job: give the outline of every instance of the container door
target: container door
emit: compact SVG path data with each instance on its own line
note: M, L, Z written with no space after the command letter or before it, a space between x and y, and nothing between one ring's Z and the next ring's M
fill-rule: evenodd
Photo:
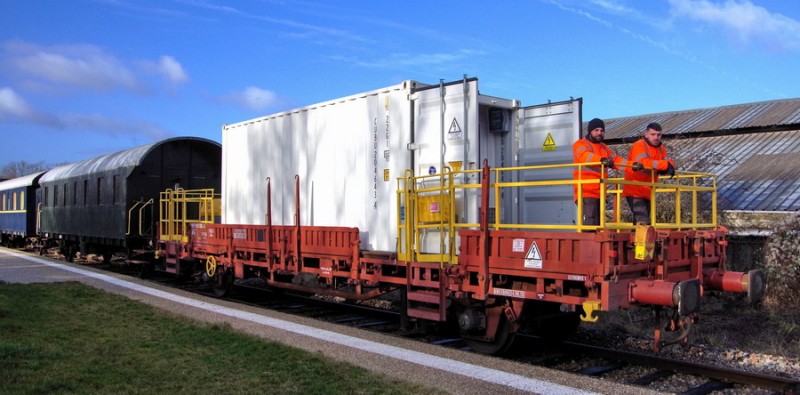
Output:
M522 108L518 113L519 121L519 166L537 166L573 163L572 145L580 136L582 98L574 100ZM529 224L574 225L576 217L576 207L573 200L573 189L571 185L554 185L549 186L520 188L518 197L519 202L517 206L515 222ZM569 167L525 171L518 174L522 181L546 181L571 180L573 168Z
M477 162L476 139L478 127L478 91L476 79L465 79L465 80L446 83L417 90L414 94L414 170L417 175L441 173L443 166L468 166L470 162Z
M411 95L414 101L413 128L413 168L415 175L442 175L445 168L455 171L475 167L478 161L478 96L477 79L466 79L418 89ZM417 219L420 224L440 224L446 228L449 224L460 223L475 220L479 199L474 198L475 191L466 192L461 188L451 197L432 192L420 197L416 207ZM445 234L436 229L428 228L420 233L420 252L434 254L448 254L455 250L450 247L456 243L455 232L449 231ZM429 177L416 188L438 188L442 181L441 177ZM459 177L454 180L455 185L465 182L464 177ZM456 206L450 207L445 203L453 198Z

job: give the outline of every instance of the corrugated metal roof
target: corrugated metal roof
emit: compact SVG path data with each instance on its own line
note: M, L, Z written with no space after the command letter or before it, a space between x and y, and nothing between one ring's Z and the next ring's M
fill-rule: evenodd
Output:
M60 166L50 170L39 181L43 183L54 180L59 180L91 174L95 174L106 171L123 167L128 167L132 168L139 164L141 160L150 149L154 147L156 143L150 144L95 158Z
M703 172L717 175L718 196L718 210L771 211L800 211L800 168L795 166L800 163L800 124L798 129L778 132L758 132L707 137L679 137L664 141L668 151L675 161L677 169ZM627 156L630 144L611 145L618 153Z
M39 176L40 176L45 172L40 172L20 177L0 182L0 190L9 190L28 186L32 186Z
M728 132L745 130L755 128L783 128L788 126L800 124L800 98L796 98L701 109L677 111L618 118L605 119L606 133L605 138L610 144L618 141L629 141L638 137L650 122L657 122L662 125L665 135L676 135L692 133L715 132ZM582 127L585 131L586 122Z
M126 167L132 169L139 165L149 152L157 146L171 141L180 140L202 141L213 142L210 140L193 137L176 137L145 145L103 156L57 167L48 171L40 178L40 183L44 183L49 181L100 173Z

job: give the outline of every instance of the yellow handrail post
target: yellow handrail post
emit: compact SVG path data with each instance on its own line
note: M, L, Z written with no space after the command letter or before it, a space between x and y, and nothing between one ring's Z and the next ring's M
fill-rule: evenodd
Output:
M717 200L718 196L717 193L716 181L716 177L712 177L712 183L713 187L712 192L713 197L712 200L712 223L714 227L716 227L718 222L717 211L718 207L717 206Z
M134 205L128 210L128 216L126 236L130 235L131 231L132 213L135 208L140 204L143 202L139 201L136 201Z
M144 204L139 210L139 235L143 235L142 225L143 225L142 215L142 211L148 206L154 203L154 201L151 197L151 199L144 203Z
M692 219L694 225L698 222L697 214L698 208L698 203L697 190L693 190L692 193L692 208L693 206ZM692 179L692 185L696 187L697 185L697 178L695 177L693 178Z

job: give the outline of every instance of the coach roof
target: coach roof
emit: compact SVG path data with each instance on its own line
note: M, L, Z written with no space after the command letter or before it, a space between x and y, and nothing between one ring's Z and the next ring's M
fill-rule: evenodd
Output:
M67 179L69 178L101 173L123 168L127 168L129 172L141 164L150 152L159 146L169 142L184 140L185 141L205 142L220 146L220 144L211 140L194 137L176 137L118 152L99 157L57 167L47 172L40 180L41 184L50 181Z
M22 187L33 186L38 180L41 175L46 172L38 172L33 174L32 174L8 180L4 181L0 181L0 190L9 190L18 188Z

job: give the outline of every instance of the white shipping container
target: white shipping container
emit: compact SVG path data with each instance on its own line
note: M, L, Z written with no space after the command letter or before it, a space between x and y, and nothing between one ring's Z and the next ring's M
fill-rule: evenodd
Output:
M540 106L521 108L518 101L481 95L478 91L478 79L466 79L453 82L429 85L411 81L377 90L233 124L223 126L223 224L264 224L266 220L266 179L270 178L272 187L272 222L276 225L295 224L295 175L300 179L300 221L301 225L358 227L361 233L361 249L395 251L397 239L397 180L407 168L418 174L439 174L444 166L457 161L464 168L479 168L485 158L494 167L541 163L571 163L571 143L580 136L580 99ZM513 218L534 221L540 214L549 221L574 221L574 207L571 187L560 186L536 196L503 196L504 213ZM472 190L459 198L456 211L460 221L477 222L479 210L478 190ZM439 249L437 235L424 250ZM553 177L571 177L567 169Z

